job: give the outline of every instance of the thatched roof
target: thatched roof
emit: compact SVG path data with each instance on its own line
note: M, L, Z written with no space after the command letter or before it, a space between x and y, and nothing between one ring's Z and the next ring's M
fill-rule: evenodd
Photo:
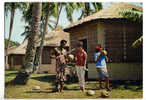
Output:
M25 42L18 46L14 46L8 49L8 55L13 54L25 54L27 43L27 41L25 41Z
M116 3L109 7L99 11L99 12L96 13L92 15L86 17L76 22L71 24L63 30L66 31L67 31L67 30L72 28L76 26L78 26L84 23L95 20L104 19L116 19L123 18L123 16L119 14L120 12L124 10L128 10L132 8L135 8L142 11L142 7L137 6L132 4L120 2L121 3Z
M53 31L52 31L45 35L44 47L45 46L59 46L60 45L60 41L63 39L68 41L67 44L68 47L70 43L69 38L69 34L68 33L63 31L64 30L55 30ZM8 55L13 54L25 54L28 41L26 41L28 40L24 41L21 45L13 47L11 47L8 51ZM36 45L39 46L39 43Z
M68 47L70 43L69 38L69 34L68 33L63 31L64 30L55 30L53 31L52 31L45 35L44 47L45 46L59 46L60 45L60 41L63 40L63 39L68 41L67 44ZM39 45L38 44L38 46L39 46Z

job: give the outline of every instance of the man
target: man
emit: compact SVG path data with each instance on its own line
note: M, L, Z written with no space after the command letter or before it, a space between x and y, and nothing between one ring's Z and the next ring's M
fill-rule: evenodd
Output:
M94 58L96 63L96 67L98 74L99 79L98 77L99 83L99 88L102 89L103 88L102 85L102 79L105 79L106 87L107 90L110 91L109 84L109 80L108 76L109 78L107 70L106 65L107 56L103 54L105 53L103 51L100 44L99 43L96 47L94 55Z
M77 51L75 52L76 64L77 75L79 80L80 88L84 93L85 90L85 72L86 68L87 54L84 50L83 47L83 42L81 41L79 41L77 45Z
M66 60L66 56L67 50L66 52L65 47L67 43L67 41L65 40L61 40L60 42L60 46L56 48L55 49L56 63L56 87L55 91L60 91L61 93L63 90L64 81L66 80L65 70L66 64L67 58ZM60 89L58 90L58 86L60 85Z

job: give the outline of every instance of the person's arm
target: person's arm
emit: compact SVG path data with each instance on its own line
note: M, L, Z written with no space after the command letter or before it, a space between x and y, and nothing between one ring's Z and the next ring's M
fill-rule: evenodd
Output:
M84 62L86 66L87 58L87 53L85 51L85 62Z
M98 62L101 56L101 54L96 58L95 62Z
M84 70L88 71L87 70L86 67L87 57L87 53L85 51L84 53L85 60L84 65Z
M77 60L77 50L74 54L75 60L76 62Z
M107 56L106 57L106 62L110 61L109 60Z

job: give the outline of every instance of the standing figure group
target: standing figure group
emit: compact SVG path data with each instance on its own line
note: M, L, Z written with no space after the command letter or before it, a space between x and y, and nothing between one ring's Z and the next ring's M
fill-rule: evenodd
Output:
M59 91L61 92L63 91L64 83L66 79L65 69L66 67L67 61L68 63L67 52L65 48L67 43L67 41L66 40L62 40L59 47L55 48L56 64L56 80L55 87L56 85L55 91ZM76 65L76 70L80 86L80 89L83 91L85 91L85 72L87 69L86 70L87 55L86 51L83 48L83 42L81 41L80 40L77 44L76 50L75 48L74 51L75 49L74 57L75 55ZM104 54L102 49L101 46L102 45L97 45L96 48L96 50L94 54L94 58L96 63L96 68L98 73L99 79L98 77L99 82L99 86L102 90L103 86L102 88L102 80L104 77L106 84L106 89L109 90L110 90L109 85L109 80L106 66L106 62L107 58L105 54ZM58 88L59 87L61 88Z

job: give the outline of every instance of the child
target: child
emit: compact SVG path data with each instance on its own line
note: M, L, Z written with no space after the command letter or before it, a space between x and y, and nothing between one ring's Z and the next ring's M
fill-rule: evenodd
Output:
M107 56L106 55L103 51L100 44L99 43L96 47L94 55L94 57L96 64L96 68L98 73L99 87L100 89L104 88L102 86L102 79L105 79L106 87L107 90L110 91L109 84L109 80L108 76L109 78L107 70L106 65Z
M77 45L77 50L75 54L76 61L76 65L77 75L79 80L80 88L84 93L85 91L85 74L86 64L87 58L87 54L84 50L83 47L83 43L84 42L80 41L79 42Z

